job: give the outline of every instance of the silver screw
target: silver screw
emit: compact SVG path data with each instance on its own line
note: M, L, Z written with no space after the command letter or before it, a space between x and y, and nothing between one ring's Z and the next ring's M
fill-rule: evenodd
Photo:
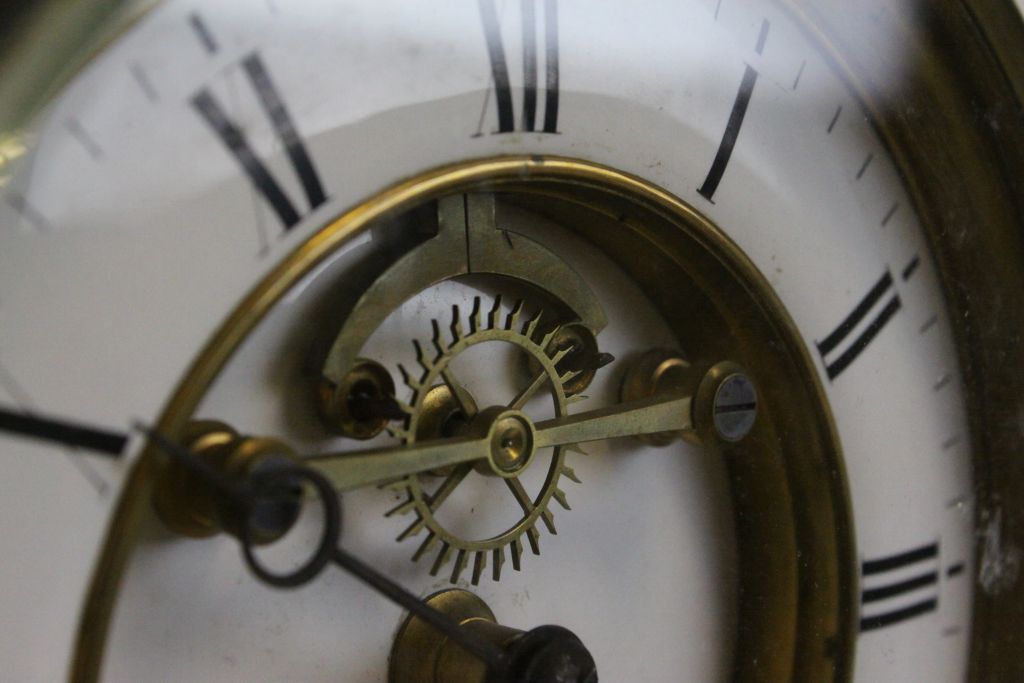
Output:
M753 427L757 413L757 399L756 390L753 383L747 375L740 373L734 373L723 379L716 390L713 402L713 423L719 437L726 441L737 442L744 438Z

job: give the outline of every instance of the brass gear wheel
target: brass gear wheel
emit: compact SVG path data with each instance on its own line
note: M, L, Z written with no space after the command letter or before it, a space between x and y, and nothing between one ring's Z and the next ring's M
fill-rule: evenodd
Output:
M583 451L577 446L554 447L546 478L539 494L531 498L517 477L502 478L523 510L521 517L503 532L482 540L466 539L446 529L435 516L435 512L473 469L473 463L461 465L446 473L441 485L432 493L424 492L419 475L412 475L392 484L391 488L407 493L407 500L388 512L387 516L411 514L416 518L396 539L401 542L427 530L427 535L411 558L416 562L436 550L430 573L435 576L454 558L449 580L455 584L472 561L472 584L478 584L491 556L491 577L497 582L506 559L505 548L509 547L514 570L520 570L525 540L534 554L539 554L539 520L553 534L557 533L549 504L553 498L566 510L570 509L565 494L558 486L561 475L579 484L579 480L565 461L565 450ZM481 312L481 299L476 296L466 332L458 306L453 306L450 342L445 339L438 321L432 320L434 353L430 355L418 341L414 341L420 372L415 375L400 365L399 369L412 394L410 402L404 408L408 414L404 428L390 430L406 444L415 443L426 395L439 381L448 384L453 394L462 390L451 375L450 363L458 354L475 345L492 342L513 344L527 354L541 369L534 381L510 402L509 407L517 409L545 385L549 386L557 418L567 416L567 405L579 399L566 396L565 385L579 373L572 371L561 373L555 367L573 348L554 349L551 342L560 328L540 329L542 311L521 324L524 302L520 301L501 320L501 299L499 295L488 313Z

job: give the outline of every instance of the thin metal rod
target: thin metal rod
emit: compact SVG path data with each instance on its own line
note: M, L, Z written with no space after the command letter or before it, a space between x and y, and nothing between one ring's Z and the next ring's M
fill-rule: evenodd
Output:
M431 626L436 630L454 641L468 652L482 661L493 673L500 674L504 673L507 667L507 657L504 651L498 646L475 633L463 628L459 623L447 615L431 607L417 597L341 548L335 550L334 560L340 567Z

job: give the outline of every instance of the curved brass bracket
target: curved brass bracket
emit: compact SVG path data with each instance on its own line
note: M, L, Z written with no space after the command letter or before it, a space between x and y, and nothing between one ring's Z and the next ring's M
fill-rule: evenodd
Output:
M391 311L425 288L460 275L483 273L507 276L542 288L572 311L582 324L595 334L605 327L608 318L590 287L566 262L542 245L518 233L514 240L496 224L494 195L490 194L459 194L438 200L438 233L399 259L369 286L353 307L327 354L322 371L325 378L339 387L367 339Z

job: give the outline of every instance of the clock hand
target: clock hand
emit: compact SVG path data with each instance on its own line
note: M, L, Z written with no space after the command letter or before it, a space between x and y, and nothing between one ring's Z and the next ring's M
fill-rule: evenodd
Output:
M487 438L470 436L444 439L402 446L308 456L303 461L326 476L337 490L342 491L385 482L409 475L480 459L487 457Z
M237 527L246 563L259 579L275 587L297 587L315 578L329 562L333 562L454 641L486 664L490 670L504 672L507 666L505 653L493 643L463 628L449 616L428 606L424 602L337 545L340 528L340 507L337 496L328 480L319 472L302 466L290 465L253 472L240 481L232 479L189 451L158 432L143 425L136 425L136 429L146 434L161 450L177 463L202 479L227 499L246 521ZM295 496L296 484L303 482L311 485L324 508L325 518L324 531L313 557L298 569L286 574L275 574L260 564L254 552L253 515L260 505L279 502L283 497L301 505L302 495Z
M483 663L487 667L486 683L597 683L596 666L591 655L576 636L561 626L542 626L525 633L504 628L499 637L487 637L486 632L464 627L460 622L414 595L338 545L341 523L340 503L330 481L315 469L279 461L275 466L251 469L242 480L233 479L153 429L137 425L159 448L178 464L203 480L225 498L243 520L237 527L246 563L257 578L274 587L296 587L312 581L330 561L404 609L415 618L424 622ZM261 524L254 519L262 506L286 500L302 505L302 483L312 486L323 507L325 521L320 543L314 555L296 570L282 574L274 573L261 565L254 551L254 528Z
M728 441L739 441L752 429L757 409L756 391L750 378L733 364L719 363L704 375L694 391L674 391L569 416L555 418L536 423L519 410L497 406L481 411L470 426L469 435L420 443L362 451L321 454L305 458L304 463L322 472L338 490L345 490L391 481L407 476L457 464L483 460L489 461L490 472L505 477L512 476L523 469L537 449L605 439L663 433L700 433Z
M662 432L678 432L693 431L691 415L692 396L679 393L654 397L609 406L574 415L546 420L535 424L535 447L539 448L564 445L629 436L636 436Z

